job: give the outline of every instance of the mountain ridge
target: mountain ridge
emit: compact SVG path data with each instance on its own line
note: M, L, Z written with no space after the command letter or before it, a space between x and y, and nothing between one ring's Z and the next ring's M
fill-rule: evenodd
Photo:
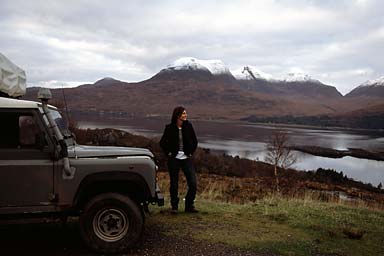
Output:
M371 97L375 98L380 97L384 97L384 76L383 76L376 79L367 81L364 83L358 86L345 95L347 97Z
M64 91L71 112L90 113L97 115L111 115L120 117L149 116L168 117L174 106L183 105L192 112L192 117L202 119L255 120L259 117L271 120L275 117L288 117L293 120L297 118L304 118L304 120L317 120L317 116L327 116L326 120L346 115L346 120L352 119L350 114L361 109L372 107L382 102L382 98L360 97L346 97L340 94L335 87L323 84L304 75L300 81L286 81L268 80L254 76L251 80L236 79L230 72L218 72L214 74L207 68L198 63L194 63L194 66L183 66L171 65L161 70L149 79L134 83L130 83L107 77L99 80L92 84L79 85L79 87L63 89L52 89L54 98L61 99ZM28 88L26 98L34 99L38 88ZM370 111L359 110L361 118L365 115L373 116ZM215 64L222 68L222 62L207 62Z

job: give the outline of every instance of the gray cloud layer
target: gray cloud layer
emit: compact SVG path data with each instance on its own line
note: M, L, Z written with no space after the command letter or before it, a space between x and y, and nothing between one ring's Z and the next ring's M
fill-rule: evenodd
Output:
M342 93L346 93L364 81L384 75L384 63L382 59L384 51L384 2L379 0L329 1L302 0L282 1L277 0L247 1L207 1L120 1L116 0L104 1L38 1L0 0L0 51L21 67L26 70L29 85L74 85L84 82L92 82L107 76L126 81L140 81L150 77L175 59L185 56L190 56L202 59L222 59L232 71L245 65L257 66L260 70L278 77L292 71L300 71L306 73L319 80L337 87Z

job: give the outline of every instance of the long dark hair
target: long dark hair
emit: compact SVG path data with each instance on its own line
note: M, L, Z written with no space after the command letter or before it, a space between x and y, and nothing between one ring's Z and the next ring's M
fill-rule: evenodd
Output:
M179 107L176 107L173 111L171 122L171 123L176 124L178 119L182 114L184 112L185 108L181 106L177 106Z

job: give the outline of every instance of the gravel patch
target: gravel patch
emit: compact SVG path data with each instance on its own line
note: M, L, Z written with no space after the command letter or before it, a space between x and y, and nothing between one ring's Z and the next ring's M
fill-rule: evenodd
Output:
M41 256L50 255L65 256L73 255L90 256L99 254L89 251L82 242L78 226L76 221L63 225L59 223L29 224L0 226L0 255L37 255ZM215 244L204 241L197 241L187 237L180 237L164 235L162 226L157 225L146 226L142 240L139 245L128 252L120 255L144 256L158 255L176 256L197 255L226 255L241 256L262 255L254 252L231 247L221 244ZM271 255L269 252L264 255Z

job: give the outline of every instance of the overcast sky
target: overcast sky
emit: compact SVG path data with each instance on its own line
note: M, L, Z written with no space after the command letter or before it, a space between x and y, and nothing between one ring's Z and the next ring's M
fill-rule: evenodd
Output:
M164 1L102 0L98 1L72 0L59 1L41 0L20 1L16 0L0 0L0 52L26 71L28 85L47 86L51 85L70 86L93 82L105 77L111 77L128 82L146 80L178 58L187 56L202 59L220 59L232 70L238 69L246 65L251 65L278 78L290 72L303 72L324 83L332 85L344 94L365 81L384 76L384 1L364 0L347 0L343 1L331 0L276 0L246 1L238 0Z

